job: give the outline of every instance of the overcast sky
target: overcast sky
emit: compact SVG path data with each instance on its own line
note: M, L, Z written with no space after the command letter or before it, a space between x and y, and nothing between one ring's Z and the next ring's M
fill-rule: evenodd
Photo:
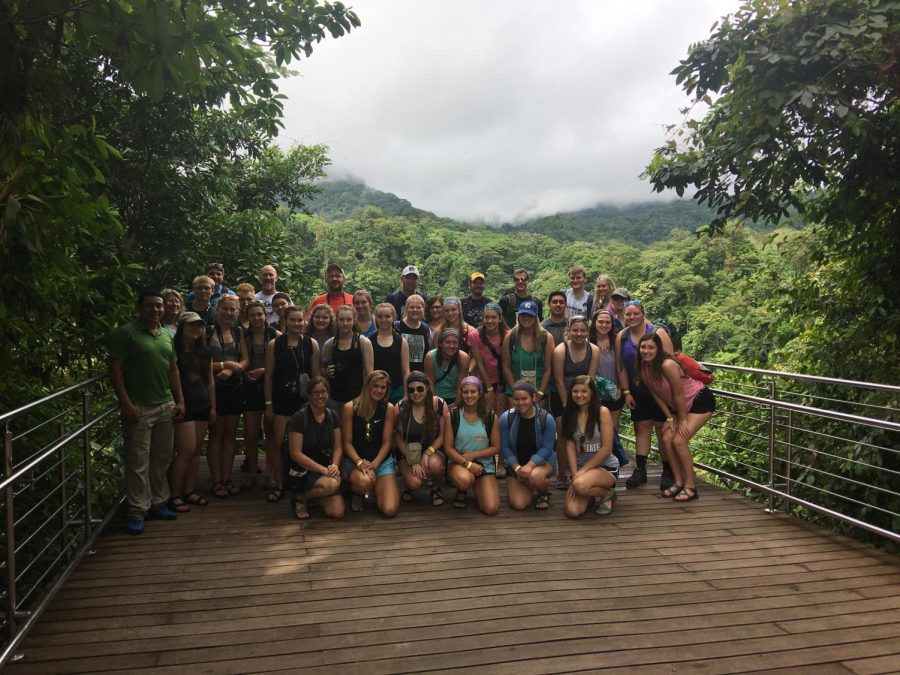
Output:
M626 3L597 0L357 0L351 4L363 25L344 37L319 43L310 59L290 64L299 74L280 83L288 99L281 143L324 143L330 147L332 177L353 175L375 188L394 193L436 214L465 220L508 221L590 206L599 202L623 203L653 199L648 183L638 178L655 148L664 142L664 124L677 122L687 100L669 73L686 53L689 44L706 38L713 22L739 5L735 0L634 1Z

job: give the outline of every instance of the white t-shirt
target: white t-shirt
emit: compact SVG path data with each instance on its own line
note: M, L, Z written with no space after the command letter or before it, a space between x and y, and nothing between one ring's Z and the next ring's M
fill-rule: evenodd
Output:
M272 300L275 294L265 294L261 291L255 294L255 300L263 303L265 307L266 318L269 325L274 325L278 323L278 318L272 308Z
M582 289L582 295L577 299L572 288L568 288L565 293L567 304L565 315L568 318L579 315L582 316L588 316L588 305L592 296Z

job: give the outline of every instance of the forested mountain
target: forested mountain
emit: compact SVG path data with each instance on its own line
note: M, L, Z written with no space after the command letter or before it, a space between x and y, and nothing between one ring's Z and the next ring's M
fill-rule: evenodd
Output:
M527 232L546 235L560 242L618 240L644 245L665 239L675 228L693 233L712 219L712 211L689 200L677 200L669 202L647 202L624 206L601 204L582 210L559 213L530 220L520 224L505 223L499 229L507 233ZM445 218L440 218L433 213L416 207L407 200L392 194L367 186L363 181L349 180L325 180L316 185L321 191L307 203L307 211L326 220L340 221L350 218L355 210L364 207L377 207L384 216L401 216L413 219L428 218L452 227L480 228L484 225L464 223Z
M712 217L712 210L685 199L665 203L649 202L619 207L601 204L589 208L571 212L564 212L531 220L518 226L505 225L503 229L510 232L526 231L544 234L562 242L616 239L638 244L647 244L664 239L676 228L692 232L709 223Z

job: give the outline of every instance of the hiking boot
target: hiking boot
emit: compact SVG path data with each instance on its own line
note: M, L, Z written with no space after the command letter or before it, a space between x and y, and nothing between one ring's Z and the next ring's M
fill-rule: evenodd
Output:
M662 462L662 472L659 486L660 492L664 492L669 488L675 484L675 479L672 471L671 466L668 462Z
M626 481L626 487L631 488L635 488L647 482L647 476L646 469L636 465L632 473Z
M139 535L143 534L144 530L144 524L143 520L134 519L129 522L127 528L127 532L132 535Z

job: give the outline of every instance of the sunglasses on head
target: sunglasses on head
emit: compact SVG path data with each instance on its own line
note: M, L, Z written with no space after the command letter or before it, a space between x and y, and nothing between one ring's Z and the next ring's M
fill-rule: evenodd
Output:
M407 392L410 393L422 393L426 391L426 387L421 385L419 386L411 386L407 387Z
M625 306L641 306L642 304L640 300L630 300L625 302Z

